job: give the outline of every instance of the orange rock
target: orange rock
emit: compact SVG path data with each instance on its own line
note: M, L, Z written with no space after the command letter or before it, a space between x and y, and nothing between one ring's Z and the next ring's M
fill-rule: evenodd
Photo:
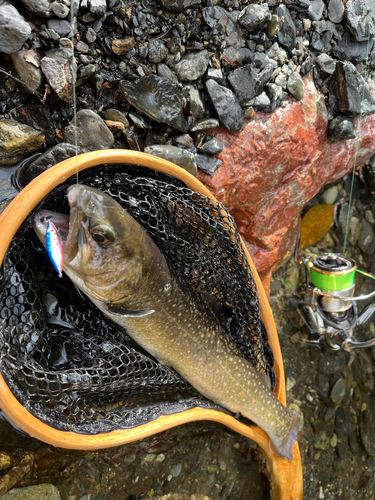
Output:
M301 209L326 185L335 182L352 170L355 152L355 139L336 143L327 140L327 112L323 96L316 90L312 78L308 76L305 80L306 90L301 102L289 96L287 106L269 114L259 113L252 119L246 121L242 130L237 132L229 131L224 126L208 131L224 144L223 152L216 156L223 162L212 178L200 171L198 177L229 210L235 219L239 230L253 259L262 280L269 284L271 273L275 271L282 261L293 253L299 229ZM375 153L375 115L363 117L360 134L357 119L355 119L360 147L356 164L362 164Z

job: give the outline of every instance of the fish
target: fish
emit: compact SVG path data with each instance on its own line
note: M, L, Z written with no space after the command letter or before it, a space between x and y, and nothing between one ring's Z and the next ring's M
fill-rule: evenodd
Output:
M62 271L64 264L64 254L61 242L59 236L57 228L51 220L48 220L47 224L46 233L46 239L45 237L47 251L54 268L58 272L60 279L62 276Z
M39 239L46 247L47 217L53 222L60 234L64 255L64 271L78 288L110 319L124 328L135 341L162 364L174 370L192 385L200 394L233 413L242 415L255 423L267 433L277 453L291 461L294 441L298 438L300 419L299 414L282 405L270 389L267 376L256 371L235 345L209 306L202 301L196 292L177 275L172 266L142 226L110 196L95 188L79 184L68 187L67 196L70 209L69 215L40 211L33 217L33 227Z

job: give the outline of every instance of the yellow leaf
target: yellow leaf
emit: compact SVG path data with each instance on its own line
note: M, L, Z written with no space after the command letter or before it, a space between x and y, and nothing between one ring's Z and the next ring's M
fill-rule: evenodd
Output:
M299 250L302 250L319 242L329 231L334 221L334 212L335 206L328 204L321 204L313 207L306 213L301 222L301 235L300 239Z

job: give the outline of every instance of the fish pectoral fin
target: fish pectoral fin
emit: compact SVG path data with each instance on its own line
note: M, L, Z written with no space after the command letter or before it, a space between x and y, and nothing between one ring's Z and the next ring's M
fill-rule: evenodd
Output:
M118 316L127 317L141 317L149 315L155 312L152 308L138 309L129 309L125 306L121 304L106 303L104 306L108 313Z

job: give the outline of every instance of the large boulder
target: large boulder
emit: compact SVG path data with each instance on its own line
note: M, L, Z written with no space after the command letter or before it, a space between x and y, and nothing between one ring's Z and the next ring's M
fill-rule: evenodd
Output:
M271 114L258 113L255 118L247 121L241 131L235 132L222 127L208 131L224 144L223 152L217 156L223 163L212 177L199 171L198 177L227 208L234 217L260 275L266 284L281 262L293 253L299 231L301 211L308 201L318 193L325 184L336 182L352 169L355 152L355 139L338 142L332 142L327 139L327 112L323 96L317 91L311 78L305 78L306 89L301 102L289 97L287 106L278 109ZM363 118L359 139L360 146L356 164L362 164L375 153L375 114Z

